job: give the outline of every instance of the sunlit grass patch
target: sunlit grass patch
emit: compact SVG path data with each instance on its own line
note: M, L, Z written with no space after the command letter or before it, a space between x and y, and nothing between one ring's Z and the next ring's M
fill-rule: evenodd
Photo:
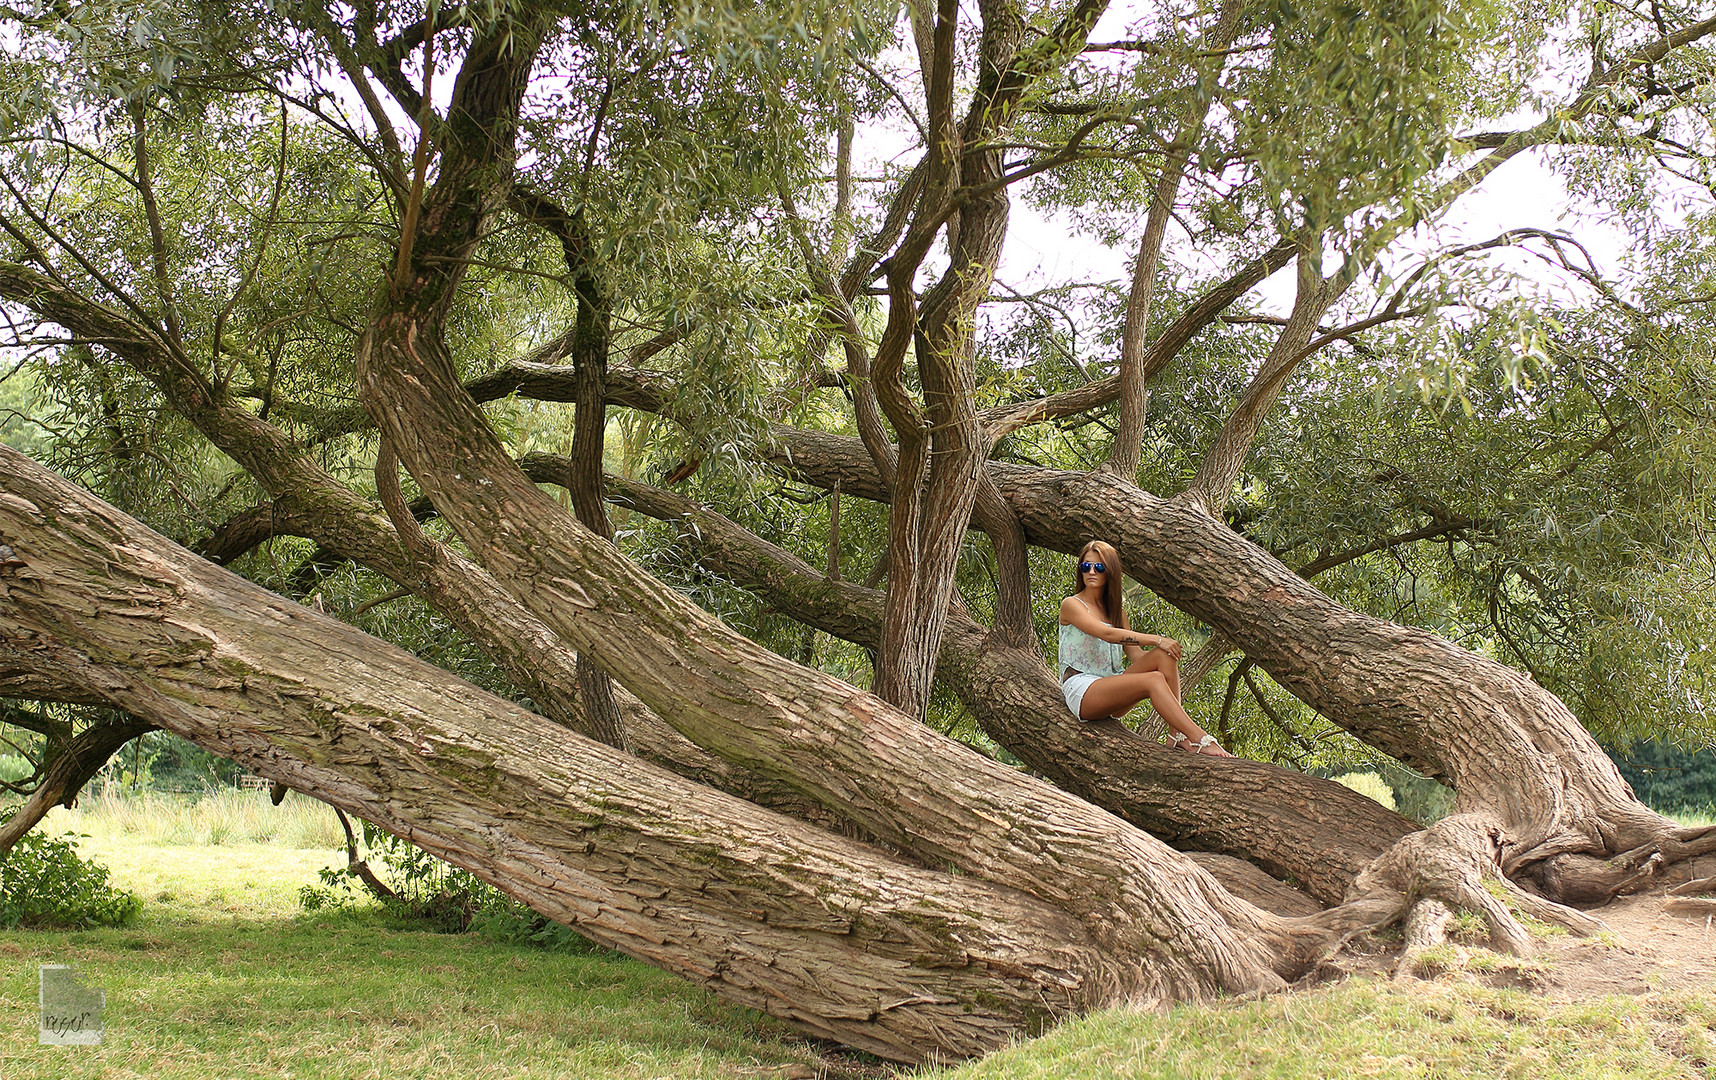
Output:
M1672 812L1667 815L1686 827L1705 827L1716 825L1716 804L1699 810L1688 809Z
M264 792L223 790L196 797L148 792L128 794L110 789L99 795L80 797L76 808L55 810L43 827L85 833L100 839L126 839L153 845L192 845L267 844L290 849L331 849L342 844L343 834L332 807L292 792L276 807Z
M249 1076L336 1077L373 1076L699 1078L778 1076L783 1065L820 1075L839 1062L767 1016L725 1004L689 982L604 950L544 950L404 927L373 909L302 915L295 900L299 886L316 881L315 868L343 856L257 844L184 846L142 844L106 830L82 841L82 851L107 863L118 882L143 894L147 903L138 924L124 929L68 933L0 932L0 1076L6 1080L95 1077L218 1078ZM104 1041L100 1047L45 1047L36 1045L36 980L40 963L71 963L85 982L107 993Z
M959 1068L924 1072L922 1080L1088 1080L1197 1077L1516 1077L1543 1080L1582 1079L1707 1080L1697 1049L1712 1037L1710 1004L1687 997L1656 999L1613 998L1561 1005L1523 991L1492 989L1466 979L1397 985L1381 980L1357 980L1318 990L1244 1003L1181 1006L1164 1015L1120 1008L1070 1022L1038 1039ZM1673 1046L1657 1037L1665 1027L1679 1033Z

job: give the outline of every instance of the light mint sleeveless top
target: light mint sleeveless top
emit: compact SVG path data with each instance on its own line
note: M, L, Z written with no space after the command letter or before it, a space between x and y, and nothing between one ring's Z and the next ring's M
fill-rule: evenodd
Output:
M1121 673L1124 669L1124 652L1121 645L1103 641L1070 624L1059 624L1059 674L1064 674L1067 668L1103 677Z

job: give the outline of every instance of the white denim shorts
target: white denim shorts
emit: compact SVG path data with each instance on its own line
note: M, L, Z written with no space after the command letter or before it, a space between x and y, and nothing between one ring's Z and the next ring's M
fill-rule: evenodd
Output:
M1089 687L1099 680L1101 676L1079 672L1067 678L1063 683L1063 695L1068 706L1075 718L1083 719L1081 715L1082 700Z

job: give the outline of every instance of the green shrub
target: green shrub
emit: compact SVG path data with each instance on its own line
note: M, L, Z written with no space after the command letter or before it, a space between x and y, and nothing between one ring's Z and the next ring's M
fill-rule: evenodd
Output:
M1452 812L1455 796L1454 791L1432 779L1422 776L1400 764L1391 764L1380 769L1380 773L1393 792L1396 812L1425 826L1432 825Z
M0 928L29 927L83 928L100 925L119 926L133 921L142 909L142 902L134 893L108 885L109 870L79 857L71 834L54 838L33 830L0 858ZM11 818L7 812L0 821Z
M1377 802L1389 810L1396 810L1396 805L1393 790L1379 775L1370 772L1358 773L1354 772L1335 777L1333 781Z
M1609 750L1623 777L1634 789L1639 799L1659 812L1672 813L1678 811L1697 810L1716 804L1716 748L1689 749L1656 740L1637 742L1625 751Z
M552 920L486 885L488 895L471 920L470 929L488 940L511 944L528 945L555 951L607 953L611 951L590 941L571 928Z
M320 886L302 886L299 891L300 907L309 912L355 908L372 901L389 916L450 933L473 931L490 940L557 950L602 950L574 931L539 914L466 871L458 869L398 837L365 823L363 827L363 844L372 858L378 856L385 873L378 875L395 894L391 899L372 899L349 868L322 868Z

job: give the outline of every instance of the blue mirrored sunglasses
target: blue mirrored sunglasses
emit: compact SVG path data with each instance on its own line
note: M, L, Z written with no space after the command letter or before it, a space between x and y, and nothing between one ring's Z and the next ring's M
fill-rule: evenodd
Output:
M1106 564L1101 562L1080 562L1080 573L1106 573Z

